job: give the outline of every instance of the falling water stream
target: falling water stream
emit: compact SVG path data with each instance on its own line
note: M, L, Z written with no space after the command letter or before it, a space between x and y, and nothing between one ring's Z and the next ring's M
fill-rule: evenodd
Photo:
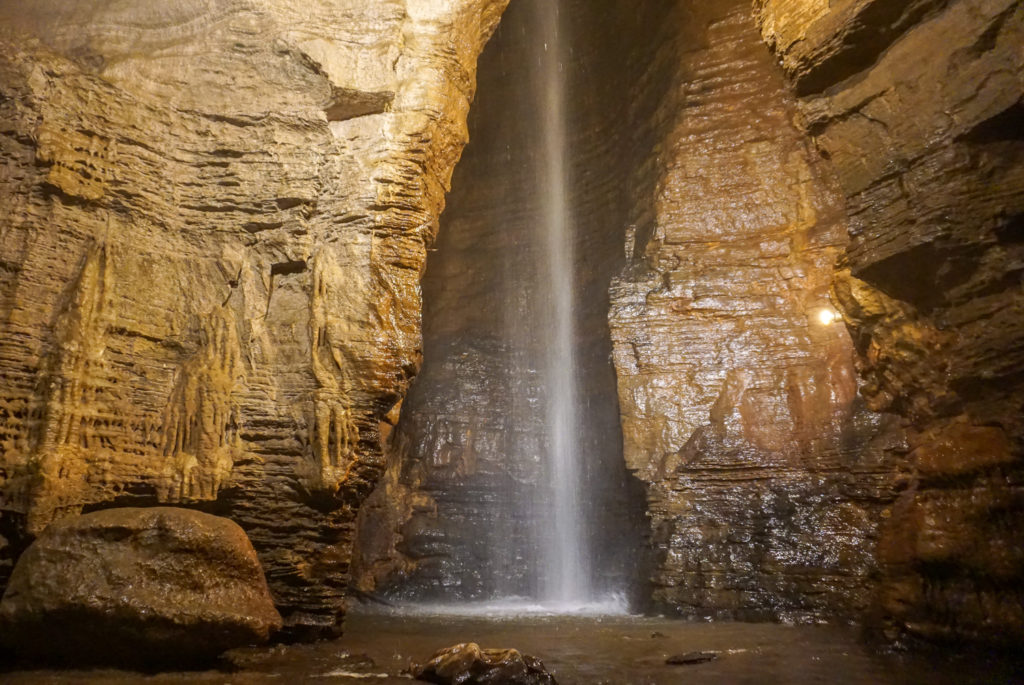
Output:
M558 3L550 0L532 0L536 34L543 45L535 82L537 123L541 131L541 148L536 157L536 177L541 220L535 224L544 259L538 270L543 331L547 337L542 359L546 390L546 421L552 509L550 521L537 521L543 529L539 562L546 571L543 575L542 598L545 602L570 609L591 600L581 508L581 475L578 439L581 429L577 408L579 398L575 352L573 223L568 194L565 89Z
M586 323L577 292L581 278L576 219L585 208L574 205L574 131L568 67L573 61L559 0L519 0L502 21L503 58L516 59L515 65L501 63L503 108L488 102L485 111L493 117L476 144L477 163L502 148L509 178L505 196L482 208L464 200L463 221L453 220L452 226L487 226L481 233L481 251L492 249L494 239L503 251L500 271L490 281L499 293L496 311L489 313L496 326L483 332L499 340L490 353L505 384L496 375L486 380L505 395L482 394L479 403L464 393L453 401L469 416L480 416L486 439L474 442L497 471L469 477L465 491L452 490L452 549L451 574L425 592L431 601L417 604L418 612L472 615L565 614L624 614L626 603L597 553L593 498L608 500L607 487L600 492L601 480L587 478L601 457L586 440L595 433L586 424L591 415L580 369L585 354L580 345ZM473 442L471 425L464 439ZM582 462L588 455L596 464Z

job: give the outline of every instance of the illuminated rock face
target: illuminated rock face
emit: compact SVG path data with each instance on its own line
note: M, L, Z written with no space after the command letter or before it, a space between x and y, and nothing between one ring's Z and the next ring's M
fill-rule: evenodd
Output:
M581 286L588 307L610 307L592 293L612 274L610 320L626 464L644 483L654 557L650 576L656 605L688 615L753 618L882 618L891 625L996 637L1019 630L1019 434L1020 216L1019 67L1013 52L1021 11L1007 3L923 2L763 2L754 9L740 1L715 3L632 3L622 17L608 11L588 28L599 36L607 20L618 63L582 62L571 74L595 73L608 91L576 91L569 100L600 103L606 118L582 119L573 128L594 145L578 164L602 207L584 223L587 259L598 266ZM477 550L501 541L486 518L488 499L535 474L502 451L508 382L532 383L507 373L493 296L503 265L520 258L512 231L528 204L508 200L520 185L522 147L495 143L487 119L514 106L505 93L477 112L483 146L468 154L447 219L452 222L426 277L429 361L396 432L394 465L365 519L359 581L365 589L446 583L470 596L489 581ZM586 314L591 403L600 406L603 336ZM605 445L615 437L596 421L593 431ZM577 35L573 44L581 60L594 59ZM516 78L506 75L495 88L505 91ZM946 112L963 113L956 125Z
M630 261L612 286L611 325L627 465L646 483L655 560L653 600L659 605L688 615L749 618L804 618L861 614L872 602L876 564L874 542L883 511L895 498L893 457L883 450L888 417L868 412L858 397L853 345L843 325L824 325L820 314L829 312L833 266L847 243L846 220L834 177L795 123L794 102L751 17L749 4L740 1L678 11L665 25L657 58L649 68L636 118L645 123L648 145L629 179L632 209L625 249Z
M296 631L332 629L343 609L355 512L384 469L379 436L420 362L420 276L453 168L466 141L465 118L475 87L475 60L506 4L504 0L373 0L69 3L0 3L0 100L2 167L0 174L0 493L3 585L13 557L52 520L84 510L123 504L181 503L210 508L239 522L254 542L287 625Z
M858 397L854 348L844 326L823 324L837 262L848 240L843 201L834 178L794 120L795 104L743 1L701 10L654 2L632 4L618 13L574 5L570 103L602 103L574 119L577 206L586 208L578 225L581 343L588 345L582 367L592 419L583 436L593 468L620 438L604 407L615 386L608 378L607 355L613 351L626 465L640 480L616 483L612 470L591 481L590 501L607 503L588 512L607 536L590 546L628 563L617 579L650 580L658 607L691 615L752 618L860 617L875 599L876 536L886 508L896 500L898 457L882 449L901 440L894 417L870 413ZM516 107L513 85L522 81L515 24L507 23L490 47L504 52L484 57L480 105L471 116L478 132L457 172L445 228L425 279L425 367L403 408L387 479L363 511L357 579L363 589L473 598L485 597L499 575L525 576L517 539L488 517L515 488L536 489L538 466L506 448L525 436L509 435L510 387L530 389L536 378L515 376L501 338L499 281L528 261L515 236L529 229L530 198L518 190L528 186L529 133L500 118ZM647 503L649 529L637 531L630 498ZM646 531L655 552L650 573L635 544ZM509 550L506 563L494 568L495 545ZM601 295L616 274L608 301Z
M181 508L165 507L138 508L121 507L63 519L48 527L20 558L0 606L0 641L20 657L48 661L100 664L135 664L147 669L159 664L179 666L210 661L227 649L266 642L281 626L281 618L274 607L260 563L243 530L227 519Z
M760 27L801 97L796 105L799 122L830 161L846 200L851 238L834 289L856 344L864 395L872 409L899 413L907 430L908 463L900 476L902 493L880 534L879 556L883 568L880 614L894 629L931 636L964 635L1018 643L1024 631L1024 567L1022 474L1024 333L1024 241L1024 53L1024 7L1012 0L849 0L826 3L759 0Z
M750 1L598 3L580 0L569 12L587 43L572 71L578 90L571 130L582 142L573 164L581 207L580 344L592 431L580 438L601 465L623 439L625 464L641 480L650 520L655 603L687 614L761 618L877 615L898 631L1018 640L1022 629L1021 491L1024 161L1021 51L1024 8L1012 0L766 0ZM384 470L383 446L420 359L420 275L465 133L478 55L506 0L311 0L0 3L0 585L31 538L61 516L119 505L171 503L210 509L239 522L254 542L287 627L296 632L331 630L343 609L356 513ZM506 190L523 182L503 155L524 154L513 135L509 145L474 157L453 221L469 229L444 247L425 289L435 306L435 359L393 445L395 457L365 539L359 580L369 590L398 573L433 583L439 512L466 536L493 535L484 505L511 480L537 480L536 463L509 463L499 448L505 406L501 379L509 378L496 328L493 282L502 265L518 260L514 235L524 216ZM637 543L630 506L603 507L591 504L609 538ZM631 483L621 470L594 467L593 481L621 495ZM596 545L628 576L635 548ZM827 326L817 318L832 305L844 319ZM489 106L503 109L515 100L503 90ZM451 484L478 488L479 498L463 498ZM445 580L487 583L452 571Z

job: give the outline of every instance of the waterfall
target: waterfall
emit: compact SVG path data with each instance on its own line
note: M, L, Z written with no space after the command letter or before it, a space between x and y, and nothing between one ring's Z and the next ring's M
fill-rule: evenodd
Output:
M551 0L532 0L537 40L543 47L534 84L537 124L540 130L541 147L535 158L535 174L541 219L535 224L542 262L537 271L541 321L545 345L540 367L544 372L546 396L546 421L552 510L549 521L539 521L541 532L542 598L545 602L560 605L580 604L590 598L585 534L581 511L581 477L579 443L581 427L577 410L579 399L575 346L574 265L573 222L569 199L564 63L560 27L559 2Z
M596 446L588 391L600 385L580 370L594 362L594 315L577 293L581 281L594 275L580 271L580 232L576 217L589 211L575 194L581 182L573 173L578 135L569 124L580 119L570 95L576 85L566 25L572 18L558 0L516 0L510 7L497 36L505 52L492 53L489 66L500 80L499 91L482 92L479 137L466 151L471 170L453 200L446 235L455 265L433 288L456 288L463 272L471 285L494 289L468 300L487 302L487 310L469 313L467 324L445 319L447 366L424 366L437 371L427 386L419 379L408 404L449 419L450 436L432 426L419 435L410 429L414 446L447 468L448 444L458 445L457 468L434 481L450 489L438 490L438 527L420 518L424 533L411 532L411 543L435 553L411 590L441 602L418 605L422 611L491 615L531 613L615 614L627 611L625 598L608 572L610 552L593 544L594 539L611 540L614 533L597 527L609 518L598 506L614 506L606 484L587 476L612 473L606 461L619 455ZM451 294L449 304L464 299ZM458 230L471 231L452 240Z

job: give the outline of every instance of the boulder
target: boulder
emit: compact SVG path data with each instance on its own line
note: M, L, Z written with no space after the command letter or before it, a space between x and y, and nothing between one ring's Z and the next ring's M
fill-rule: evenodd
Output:
M514 649L482 649L475 643L463 643L438 651L427 663L413 667L413 674L416 679L442 685L555 685L556 681L538 658L522 654Z
M148 667L170 662L177 664L206 662L227 649L264 641L283 624L270 596L262 568L245 531L228 519L186 509L161 507L110 509L52 523L19 559L0 605L0 641L18 655L48 662L97 663Z

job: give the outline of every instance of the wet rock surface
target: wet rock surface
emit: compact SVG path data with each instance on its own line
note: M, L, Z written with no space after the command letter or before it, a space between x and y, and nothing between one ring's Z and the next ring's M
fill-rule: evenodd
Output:
M494 506L543 480L535 424L510 437L507 415L537 416L537 369L521 363L500 336L496 282L511 272L528 298L529 260L515 233L529 223L530 131L488 122L494 111L522 112L499 54L487 66L502 89L479 114L490 148L468 157L450 236L423 288L436 313L423 348L434 361L395 430L405 392L421 360L419 280L465 131L477 55L504 6L503 0L265 1L43 2L0 2L0 451L0 587L31 540L56 520L113 505L183 503L227 515L248 531L292 634L334 632L345 606L357 512L394 457L364 521L356 581L367 592L397 582L464 598L482 597L499 584L523 589L527 559L513 522L493 516ZM1013 0L757 0L704 3L572 1L566 5L579 42L571 71L574 193L581 199L580 351L593 432L581 437L592 481L602 484L587 513L603 536L630 544L595 544L607 586L649 574L658 606L689 616L787 619L878 616L890 634L1019 642L1024 624L1022 304L1024 188L1022 6ZM650 512L651 574L639 552L637 482ZM498 541L505 553L497 578L480 571ZM835 305L843 325L818 326L816 315ZM620 408L613 404L607 315ZM632 478L613 460L621 437ZM510 383L522 386L522 406L508 403Z
M0 587L26 544L54 520L86 510L135 504L200 503L244 526L261 558L287 626L295 635L335 631L343 611L356 512L385 468L380 436L420 362L420 276L454 166L466 141L465 117L475 89L475 59L505 6L505 0L263 1L47 2L0 2L0 339Z
M758 11L763 35L775 51L801 98L797 104L798 119L836 173L848 209L850 239L832 290L856 345L863 395L873 410L898 413L907 431L907 442L887 449L910 453L899 476L901 493L880 533L881 591L877 611L890 637L971 638L1015 644L1024 630L1024 518L1024 420L1022 325L1024 254L1020 229L1024 203L1024 119L1022 115L1024 7L1011 0L977 0L874 2L851 0L822 4L761 0Z
M361 514L355 582L365 591L385 591L402 598L475 600L500 595L534 596L536 549L530 546L530 530L549 519L550 506L543 363L548 331L530 315L548 294L538 282L538 270L546 257L534 234L541 215L534 162L544 154L536 110L537 64L543 51L531 18L531 0L511 5L480 60L480 90L469 117L471 140L456 170L436 249L430 255L424 281L424 365L405 402L391 442L388 474ZM583 505L598 590L635 588L642 578L643 492L621 462L621 437L607 325L607 284L623 260L620 242L626 204L618 186L629 138L622 124L627 102L619 96L650 43L645 37L657 24L654 3L571 1L561 3L569 153L569 183L576 241L577 356L582 388L579 413L587 429L578 437L588 494Z
M444 685L555 685L556 681L546 670L541 660L529 655L525 655L514 649L482 649L475 643L466 643L453 646L440 651L424 664L415 666L412 670L413 676L418 680Z
M795 619L883 617L897 632L1000 638L1001 628L1019 625L1020 353L1020 163L1019 6L1006 2L765 2L745 3L633 5L609 24L621 28L618 70L588 65L629 98L594 98L616 113L606 125L579 125L589 138L607 135L588 158L581 186L603 201L600 220L591 217L589 294L615 272L610 303L585 300L609 309L627 466L645 483L654 561L654 601L666 609L690 616ZM492 513L537 481L538 464L511 456L510 442L536 440L540 428L512 437L505 421L512 410L505 389L515 383L536 400L536 380L516 364L497 332L502 264L521 274L528 259L501 227L515 225L530 205L508 201L521 186L527 135L511 126L502 139L494 111L515 109L506 93L478 112L482 140L500 142L467 156L465 187L449 216L453 227L427 275L429 364L395 434L393 468L368 511L358 582L362 588L405 587L411 596L478 598L500 581L486 570L497 543L503 573L521 588L525 558L521 540ZM587 313L586 335L596 360L604 343ZM600 363L588 363L593 398L603 392ZM843 320L824 326L818 316L835 308ZM616 256L606 243L609 234L626 249ZM614 439L602 421L602 442Z
M47 663L106 664L149 667L208 662L227 649L264 642L283 625L274 605L258 558L243 530L230 520L186 509L160 507L112 509L67 519L51 524L20 558L0 604L0 643L18 657Z
M875 543L885 510L896 499L898 458L882 448L901 439L892 419L869 411L859 396L853 343L843 326L820 324L819 313L829 310L835 263L848 241L845 213L836 179L797 125L795 104L743 1L677 7L656 38L657 49L632 97L637 146L627 179L632 203L624 248L629 261L612 284L610 317L627 465L646 483L652 545L656 552L653 599L662 609L688 616L788 620L860 615L874 600L877 569Z

